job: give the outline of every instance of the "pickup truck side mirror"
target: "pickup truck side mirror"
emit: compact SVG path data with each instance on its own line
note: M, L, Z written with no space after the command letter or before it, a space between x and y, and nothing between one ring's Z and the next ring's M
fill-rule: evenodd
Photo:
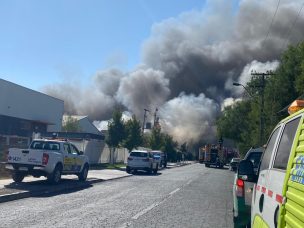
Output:
M84 155L84 152L83 151L79 151L79 155Z
M238 178L241 179L245 181L252 182L256 182L257 180L257 176L254 171L254 167L252 162L248 160L242 160L239 164L237 174Z

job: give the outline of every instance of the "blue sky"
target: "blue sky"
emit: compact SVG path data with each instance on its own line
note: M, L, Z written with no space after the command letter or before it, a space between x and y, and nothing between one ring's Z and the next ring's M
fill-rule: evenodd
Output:
M205 0L94 0L85 1L73 0L50 0L46 1L36 0L19 1L13 0L0 0L0 78L34 89L39 89L45 85L60 82L66 77L81 78L82 82L90 78L99 70L115 67L126 71L130 70L140 62L140 52L143 41L149 37L152 24L177 15L190 10L200 10L206 5Z

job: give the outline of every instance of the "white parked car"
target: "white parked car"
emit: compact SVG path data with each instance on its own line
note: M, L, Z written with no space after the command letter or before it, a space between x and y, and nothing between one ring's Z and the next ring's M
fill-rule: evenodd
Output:
M152 154L152 153L149 152L144 150L133 150L130 154L128 158L127 165L126 169L127 173L131 173L132 171L137 172L135 171L140 170L147 171L148 173L152 173L156 174L158 170L159 166L159 165L158 161L155 160Z
M27 174L36 177L45 176L52 183L59 183L61 179L61 174L73 174L77 175L80 181L85 181L87 177L89 168L89 162L88 157L84 155L82 151L79 151L75 145L67 141L53 140L40 139L33 141L28 149L10 148L7 158L7 163L6 168L12 170L12 177L15 182L21 182Z

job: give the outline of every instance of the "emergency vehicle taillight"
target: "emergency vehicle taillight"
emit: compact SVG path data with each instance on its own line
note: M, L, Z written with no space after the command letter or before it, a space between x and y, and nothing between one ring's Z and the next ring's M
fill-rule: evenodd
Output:
M244 197L244 180L240 179L237 179L236 184L236 195L239 197Z
M244 181L241 179L237 179L237 186L240 187L244 187Z
M289 106L288 111L288 112L290 115L304 108L304 100L296 100Z
M48 164L49 156L48 154L44 153L43 152L42 165L47 165Z

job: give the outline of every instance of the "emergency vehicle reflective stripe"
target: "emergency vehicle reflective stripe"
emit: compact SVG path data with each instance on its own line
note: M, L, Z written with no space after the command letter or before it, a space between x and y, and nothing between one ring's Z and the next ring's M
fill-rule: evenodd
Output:
M276 201L280 203L281 205L283 201L283 196L278 194L276 194Z
M256 185L256 190L261 192L265 194L266 194L267 191L267 196L271 198L274 198L276 201L277 202L281 204L282 204L283 200L283 196L279 194L273 194L275 193L271 190L266 188L266 187L258 185ZM275 195L275 199L274 197Z
M272 198L273 194L273 191L269 190L268 191L268 196Z
M260 185L256 185L256 190L259 191L260 191Z

